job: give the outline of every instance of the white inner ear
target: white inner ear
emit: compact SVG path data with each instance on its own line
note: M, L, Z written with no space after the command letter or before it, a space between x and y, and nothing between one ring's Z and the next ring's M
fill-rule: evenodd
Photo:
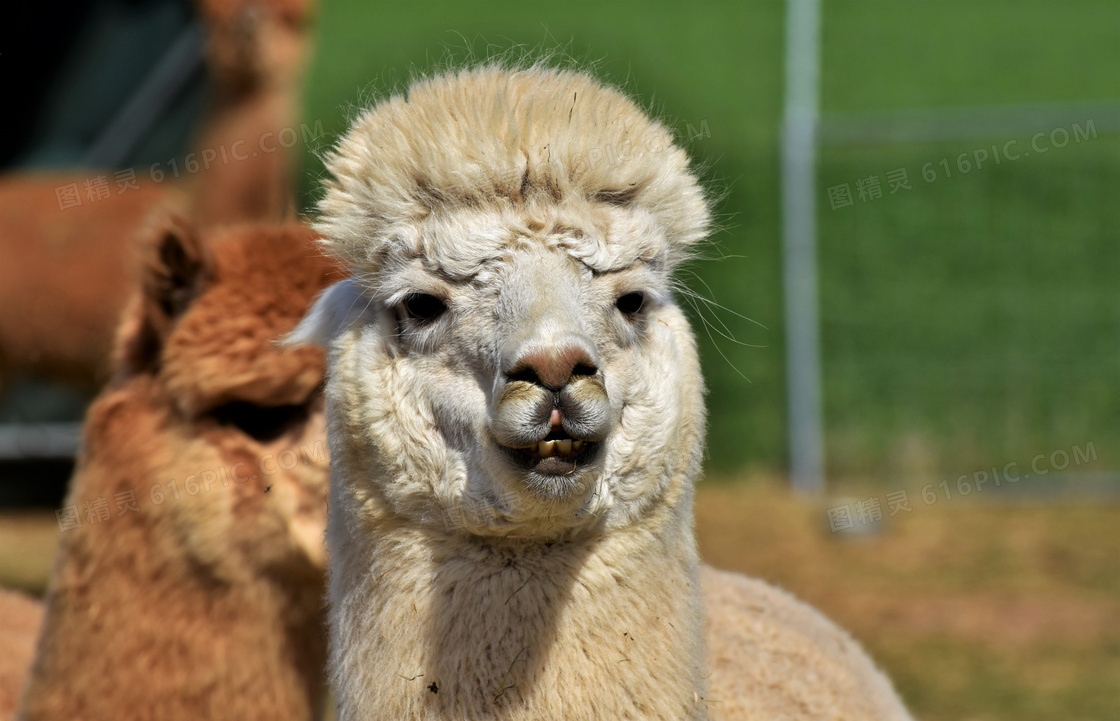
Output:
M281 339L281 344L287 347L296 347L308 345L326 346L353 321L364 312L368 304L353 278L348 278L325 289L317 298L306 315L295 329Z

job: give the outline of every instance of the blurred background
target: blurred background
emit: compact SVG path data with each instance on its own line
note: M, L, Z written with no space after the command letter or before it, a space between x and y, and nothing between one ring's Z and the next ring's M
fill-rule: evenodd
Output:
M1120 4L1112 0L822 1L817 18L796 20L782 0L685 4L665 2L535 4L431 2L374 7L362 2L271 3L270 30L252 45L221 3L114 0L80 4L65 11L25 7L0 57L11 100L0 156L5 173L0 190L0 454L0 584L42 593L59 531L55 516L70 472L82 410L104 377L97 363L124 297L131 260L121 222L184 188L215 224L236 221L197 167L207 149L260 151L242 163L276 162L285 188L242 190L256 218L311 212L323 172L320 158L359 108L403 88L415 74L490 58L548 57L623 86L675 130L715 196L719 229L679 278L691 291L681 297L700 339L710 414L708 474L698 498L697 529L707 561L774 581L816 605L859 636L921 719L1120 719L1120 223ZM20 239L32 208L19 192L29 183L50 188L35 227L80 226L90 231L80 266L62 280L46 260L75 252L61 230L45 255L28 252ZM28 327L66 329L82 349L36 350ZM790 327L808 339L790 365ZM817 315L791 312L801 298ZM790 262L807 247L810 266ZM799 468L805 490L789 490ZM274 199L296 189L297 204ZM791 424L791 402L805 413Z

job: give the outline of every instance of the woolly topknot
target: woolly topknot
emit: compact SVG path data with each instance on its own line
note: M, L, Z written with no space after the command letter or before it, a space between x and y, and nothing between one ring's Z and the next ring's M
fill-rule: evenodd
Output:
M392 96L363 113L326 160L330 174L316 226L331 253L366 270L376 271L384 244L395 236L412 238L424 219L460 209L495 211L537 230L570 225L570 218L603 218L605 209L627 209L645 216L663 237L662 259L673 266L686 256L688 247L706 235L710 218L704 195L685 154L666 127L645 114L630 98L585 73L537 66L515 70L489 65L415 81L405 96Z

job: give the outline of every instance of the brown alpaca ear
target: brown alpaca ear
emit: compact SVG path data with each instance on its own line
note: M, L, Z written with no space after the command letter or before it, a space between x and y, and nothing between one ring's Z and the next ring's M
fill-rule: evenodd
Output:
M168 215L157 227L156 231L142 247L143 259L140 275L140 293L126 313L118 338L117 363L118 371L128 375L157 369L164 342L177 321L202 292L213 277L213 263L207 248L188 221L180 215Z
M176 215L169 217L156 235L154 242L147 250L142 279L142 290L155 322L159 325L171 325L200 293L212 276L212 267L207 250L198 237L195 231L183 217Z

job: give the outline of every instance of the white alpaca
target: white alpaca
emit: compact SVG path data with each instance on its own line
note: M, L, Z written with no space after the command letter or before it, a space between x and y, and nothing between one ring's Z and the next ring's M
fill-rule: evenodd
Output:
M703 584L731 630L717 634L716 675L709 684L700 568L692 526L692 487L700 471L704 430L703 386L693 336L670 292L670 272L706 234L710 217L702 191L670 133L620 93L581 73L540 68L514 71L485 67L425 80L363 114L334 151L318 226L329 250L347 262L353 276L325 293L292 339L330 347L328 394L332 473L328 530L331 673L342 719L560 719L811 718L907 718L892 691L850 639L804 606L759 582L705 571ZM820 668L799 669L789 661L813 658ZM839 657L840 673L820 660Z

